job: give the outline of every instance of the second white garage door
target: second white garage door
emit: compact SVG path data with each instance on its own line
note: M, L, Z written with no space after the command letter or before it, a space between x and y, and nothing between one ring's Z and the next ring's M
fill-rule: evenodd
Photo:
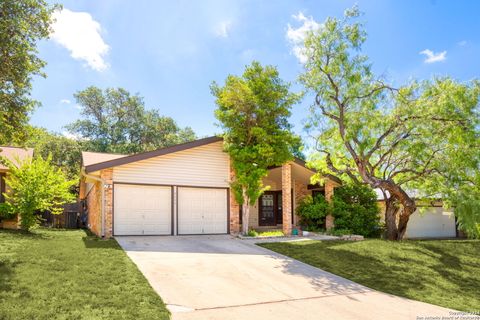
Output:
M455 220L453 212L448 211L441 207L428 207L424 212L416 211L411 215L407 226L406 237L409 238L447 238L456 236L456 229Z
M170 235L172 230L172 198L171 187L159 186L127 185L129 184L114 184L114 235Z
M201 188L196 188L178 187L178 234L223 234L227 233L228 208L227 199L227 189Z

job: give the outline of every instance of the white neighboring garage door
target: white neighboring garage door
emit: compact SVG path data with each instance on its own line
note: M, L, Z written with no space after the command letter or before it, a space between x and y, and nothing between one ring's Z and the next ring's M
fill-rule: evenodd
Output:
M114 235L170 235L172 231L172 195L171 187L159 186L127 185L129 184L114 184Z
M178 187L178 234L227 234L228 213L227 194L227 189L201 188Z
M406 237L411 238L439 238L456 237L456 231L455 220L453 212L447 211L441 207L429 207L422 212L416 211L411 215L407 226Z

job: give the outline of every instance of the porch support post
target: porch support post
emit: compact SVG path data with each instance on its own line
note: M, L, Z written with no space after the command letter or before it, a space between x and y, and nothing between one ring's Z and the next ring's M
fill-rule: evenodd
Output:
M282 210L283 214L282 221L283 231L285 235L291 235L292 229L292 190L291 167L291 163L286 164L282 165L282 175L281 173L282 179Z
M326 179L324 187L325 187L325 198L328 203L331 203L334 191L335 184L330 179ZM330 212L326 217L325 223L326 225L326 230L330 230L335 227L334 226L334 218Z

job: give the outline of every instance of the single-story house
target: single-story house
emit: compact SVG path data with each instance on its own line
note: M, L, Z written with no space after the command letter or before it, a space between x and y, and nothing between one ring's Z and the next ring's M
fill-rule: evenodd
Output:
M194 141L139 154L127 155L83 152L80 189L80 200L85 201L89 228L99 236L109 237L117 235L178 235L239 233L241 229L241 210L230 190L230 183L235 174L231 169L229 155L223 151L223 139L219 137L210 137ZM294 228L298 228L298 217L294 214L298 201L306 195L318 192L325 194L327 200L331 198L334 188L340 184L339 180L332 176L325 177L322 185L310 185L310 178L315 172L305 166L305 162L298 158L279 167L271 168L263 183L271 187L251 208L249 227L254 228L282 228L286 234L290 234ZM326 225L328 229L333 226L333 218L329 215Z
M33 157L33 148L25 148L6 146L0 146L0 157L4 158L10 161L17 166L24 161ZM5 201L4 193L7 193L8 187L5 182L5 177L8 175L9 169L8 167L1 163L0 164L0 203L6 202ZM4 228L17 228L18 224L18 219L14 220L10 220L2 221L1 226Z

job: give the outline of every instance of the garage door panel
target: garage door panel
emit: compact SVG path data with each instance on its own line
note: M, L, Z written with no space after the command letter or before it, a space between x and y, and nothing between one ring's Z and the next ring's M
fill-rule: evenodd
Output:
M143 234L146 235L167 235L171 234L171 225L161 224L148 224L143 226Z
M114 188L114 235L166 235L171 234L171 218L172 212L171 191L171 187L116 184Z
M456 231L455 220L453 212L447 211L441 207L431 207L423 210L425 211L417 210L411 215L407 226L406 236L409 238L431 238L454 237L456 236Z
M178 187L178 234L199 234L222 233L227 233L227 219L228 215L227 196L227 189L198 188L194 188Z
M116 225L115 228L115 235L141 235L143 231L143 224L136 223L132 222L134 223Z

